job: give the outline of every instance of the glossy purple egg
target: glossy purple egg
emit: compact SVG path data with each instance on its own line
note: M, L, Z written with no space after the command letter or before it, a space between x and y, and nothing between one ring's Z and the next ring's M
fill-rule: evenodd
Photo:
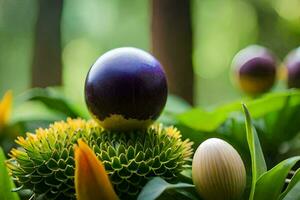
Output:
M286 57L285 62L284 60L285 65L287 68L287 80L288 88L300 88L300 47L290 52Z
M251 45L242 50L237 53L232 62L232 66L238 83L241 89L246 93L250 95L257 95L266 92L271 89L275 82L276 81L277 65L276 59L269 50L261 46L255 45Z
M166 103L168 90L167 89L167 83L165 73L160 63L150 54L140 49L129 47L124 47L111 50L99 57L90 69L85 82L85 97L86 103L90 112L104 128L114 130L127 130L142 129L147 127L158 118Z

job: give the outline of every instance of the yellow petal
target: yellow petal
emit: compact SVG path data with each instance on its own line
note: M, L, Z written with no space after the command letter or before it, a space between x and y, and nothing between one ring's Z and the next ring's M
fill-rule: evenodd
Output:
M0 129L7 124L7 123L9 119L11 114L12 100L13 98L12 91L7 91L4 96L0 103Z
M78 141L78 146L75 147L75 184L77 199L80 200L117 200L118 198L112 186L108 176L102 163L98 159L94 153L89 147L89 146L80 139Z

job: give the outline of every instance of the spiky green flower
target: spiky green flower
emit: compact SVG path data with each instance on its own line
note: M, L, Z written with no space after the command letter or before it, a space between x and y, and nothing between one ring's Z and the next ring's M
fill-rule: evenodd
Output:
M44 199L75 199L74 182L74 145L80 137L93 149L97 156L103 163L117 193L121 199L130 199L134 198L149 179L154 176L159 176L167 179L171 179L175 178L189 161L192 154L191 143L187 140L183 141L179 132L174 127L164 127L161 125L154 125L143 131L135 131L123 133L103 130L95 121L91 120L87 121L79 119L69 119L65 122L56 122L47 129L38 129L35 134L28 133L26 138L20 137L16 141L21 147L10 152L11 159L7 163L10 172L20 186L20 189L29 189L33 191L34 197L41 197Z

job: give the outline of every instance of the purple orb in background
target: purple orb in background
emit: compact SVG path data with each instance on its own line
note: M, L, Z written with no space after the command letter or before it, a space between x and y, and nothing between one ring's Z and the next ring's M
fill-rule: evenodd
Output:
M274 84L276 79L277 65L276 59L269 50L264 47L256 45L251 45L242 50L237 53L232 62L232 66L234 70L236 79L241 89L246 93L250 95L258 95L262 93L266 92L271 89Z
M168 90L167 89L167 83L165 73L160 63L150 54L140 49L129 47L124 47L111 50L101 56L92 66L87 76L85 84L85 97L86 103L90 112L104 128L114 130L130 130L146 128L158 118L166 103Z
M287 68L287 80L288 88L300 88L300 47L298 47L298 48L290 52L286 57L284 63Z

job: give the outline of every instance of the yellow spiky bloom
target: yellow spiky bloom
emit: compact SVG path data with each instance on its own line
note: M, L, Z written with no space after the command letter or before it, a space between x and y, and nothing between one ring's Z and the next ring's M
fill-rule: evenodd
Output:
M88 144L101 162L102 162L114 188L120 199L131 199L136 197L141 189L149 179L155 176L159 176L168 180L174 179L183 170L187 163L191 161L192 150L191 143L187 140L182 140L180 132L176 128L170 127L165 127L160 124L154 125L145 130L139 130L128 132L119 132L104 130L93 120L86 121L81 119L69 119L65 122L57 122L53 124L47 129L39 129L34 133L27 133L27 138L19 137L16 141L21 147L12 150L10 154L11 158L7 163L10 172L15 179L23 189L29 189L33 191L35 197L43 197L43 199L75 199L74 176L74 145L80 139Z

